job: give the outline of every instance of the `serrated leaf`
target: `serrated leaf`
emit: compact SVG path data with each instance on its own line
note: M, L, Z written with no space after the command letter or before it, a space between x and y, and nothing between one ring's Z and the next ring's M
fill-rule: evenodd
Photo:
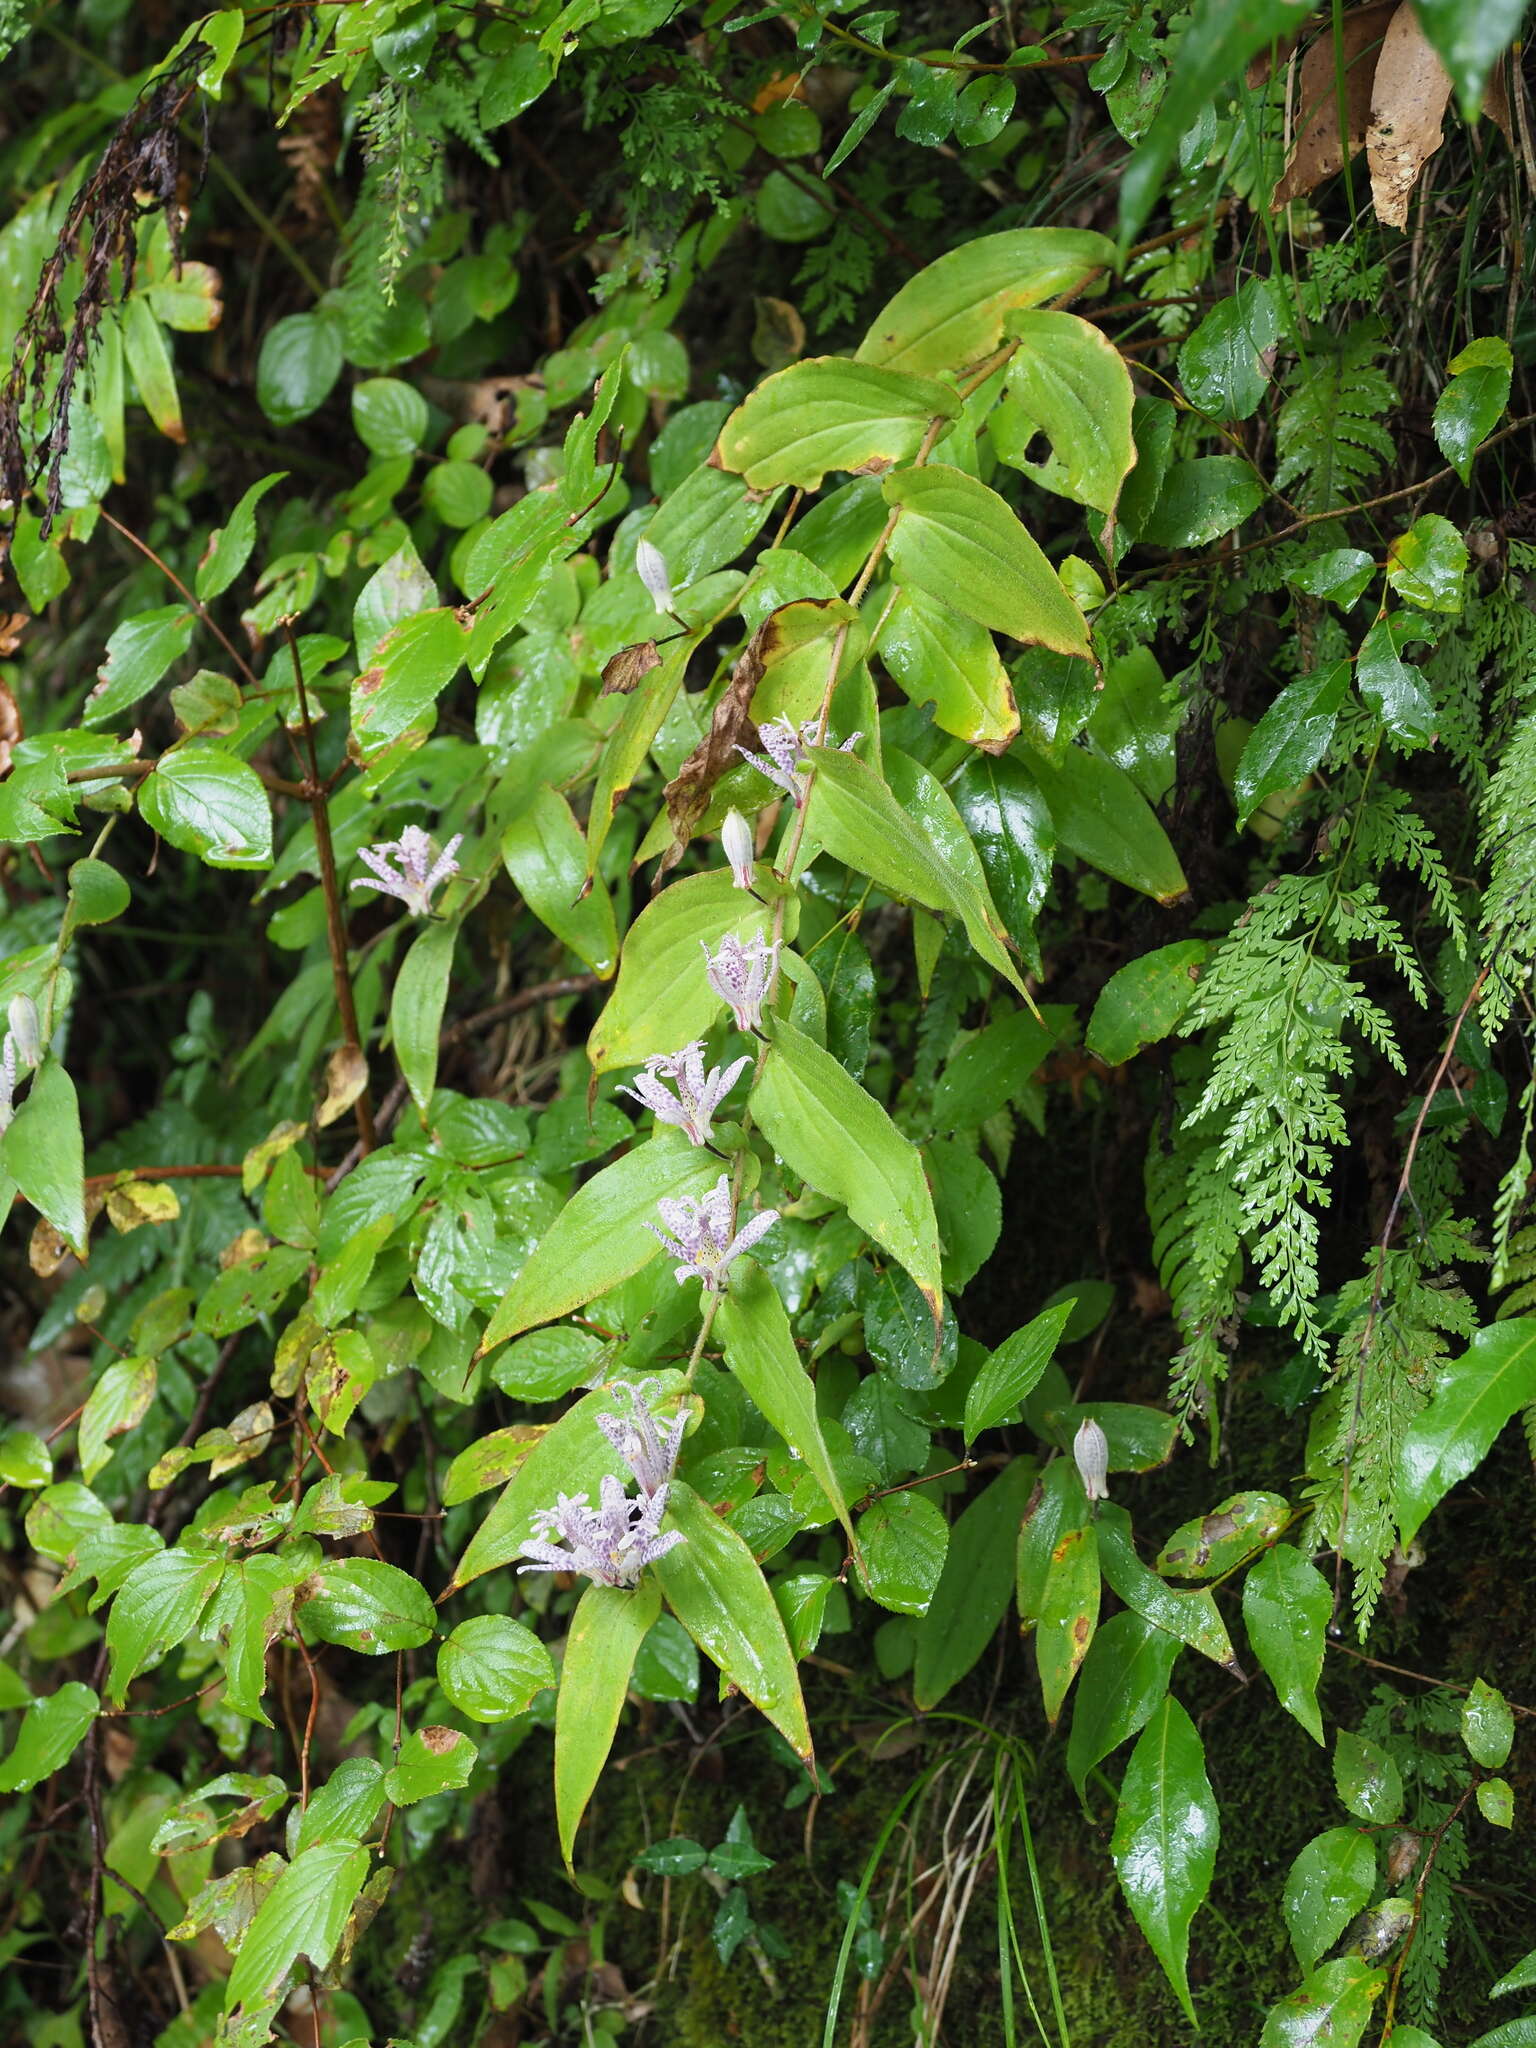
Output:
M1325 1831L1308 1842L1293 1860L1284 1888L1282 1907L1292 1945L1304 1970L1312 1970L1319 1959L1369 1901L1377 1880L1377 1857L1369 1835L1358 1829L1341 1827Z
M258 1907L233 1966L225 1992L225 2015L266 2004L279 1996L301 1954L317 1969L324 1972L342 1937L352 1906L367 1877L370 1852L345 1839L320 1843L301 1851L281 1875Z
M1470 480L1473 455L1492 430L1508 404L1511 389L1513 358L1507 342L1495 336L1476 339L1449 362L1450 379L1437 400L1433 417L1433 429L1437 445L1465 484Z
M1474 1762L1488 1769L1502 1769L1509 1757L1514 1735L1513 1714L1503 1694L1477 1677L1463 1705L1460 1722L1462 1739Z
M1209 1895L1219 1833L1218 1809L1206 1774L1203 1745L1186 1711L1166 1695L1145 1727L1130 1760L1121 1789L1112 1847L1117 1876L1135 1917L1168 1976L1187 2016L1195 2021L1187 1970L1189 1927L1195 1913Z
M384 1787L387 1798L396 1806L404 1807L467 1785L479 1756L474 1744L464 1732L442 1726L432 1726L412 1732L402 1743L394 1766L385 1776Z
M129 1572L115 1598L107 1624L106 1647L110 1661L106 1695L111 1704L121 1705L131 1680L192 1634L225 1569L225 1559L177 1546L148 1555Z
M131 1357L109 1364L91 1391L81 1415L78 1441L82 1476L89 1485L111 1457L109 1440L133 1428L142 1419L154 1398L157 1384L156 1361L149 1357Z
M1396 1762L1385 1749L1353 1731L1342 1729L1337 1732L1333 1764L1335 1787L1344 1806L1357 1818L1376 1826L1389 1826L1400 1818L1404 1801L1402 1781Z
M195 576L195 594L201 602L206 602L224 593L244 569L254 547L256 536L255 510L262 498L288 475L287 470L269 474L248 488L236 503L224 525L213 530Z
M377 1559L345 1557L327 1559L306 1583L296 1614L306 1634L371 1656L420 1647L436 1634L436 1615L431 1598L419 1582L408 1573Z
M1173 1636L1133 1612L1115 1614L1098 1629L1084 1666L1076 1697L1067 1749L1067 1768L1080 1797L1090 1771L1119 1744L1143 1727L1167 1691L1172 1670L1183 1645Z
M1329 2048L1355 2048L1371 2018L1371 2007L1388 1980L1387 1970L1369 1967L1360 1956L1351 1955L1323 1965L1305 1980L1304 1985L1271 2008L1261 2035L1259 2048L1317 2048L1326 2041Z
M859 1518L856 1526L865 1557L867 1591L874 1600L898 1614L920 1617L928 1612L940 1579L948 1547L949 1529L939 1508L930 1500L915 1492L899 1492L877 1500Z
M0 1170L82 1259L86 1258L88 1229L84 1203L83 1147L77 1095L70 1075L60 1061L48 1054L8 1128L0 1136Z
M525 1712L536 1694L555 1683L554 1663L540 1639L525 1625L504 1615L479 1615L458 1624L438 1650L437 1683L456 1708L478 1722L495 1723L511 1719Z
M1270 796L1294 789L1305 781L1325 755L1347 696L1350 676L1349 663L1341 662L1290 683L1270 705L1247 739L1234 779L1233 796L1240 823L1246 823Z
M70 1680L49 1694L31 1700L25 1707L12 1747L0 1769L0 1794L13 1795L27 1792L67 1762L95 1719L100 1705L97 1694L85 1684Z
M141 783L138 795L139 810L146 823L170 844L216 868L245 869L270 867L272 860L272 821L270 800L254 770L235 755L201 740L178 746L162 756L154 772Z
M1326 1651L1326 1631L1333 1612L1333 1594L1324 1576L1293 1547L1279 1543L1263 1555L1244 1577L1243 1616L1254 1654L1274 1685L1281 1704L1322 1745L1325 1739L1315 1693Z
M81 713L81 723L88 727L108 723L137 703L188 649L196 622L195 615L184 604L175 604L134 615L117 626L107 641L105 661L98 672L97 685Z

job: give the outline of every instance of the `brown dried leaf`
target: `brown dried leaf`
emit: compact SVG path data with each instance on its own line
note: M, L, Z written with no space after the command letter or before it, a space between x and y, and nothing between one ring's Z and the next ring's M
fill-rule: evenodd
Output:
M324 1098L315 1116L316 1126L324 1127L335 1121L357 1102L368 1084L368 1071L365 1057L359 1047L343 1045L334 1051L327 1063L325 1093Z
M4 684L0 682L0 777L9 772L14 746L23 738L23 726L16 700L11 692Z
M14 612L0 615L0 656L12 656L18 651L32 615L25 612Z
M32 1271L39 1277L51 1278L72 1254L70 1245L57 1230L45 1218L39 1218L33 1229L29 1243L28 1260Z
M750 711L753 695L764 674L767 655L775 636L774 615L770 615L753 635L736 664L726 690L716 704L708 732L665 789L664 796L675 840L663 857L660 871L664 872L678 861L693 831L706 810L713 787L736 759L735 748L739 744L755 749L758 736Z
M773 372L782 369L803 357L807 338L804 320L796 307L786 300L770 297L757 297L754 301L756 315L751 345L754 358L766 371Z
M1335 38L1331 30L1314 39L1302 60L1295 112L1296 140L1272 202L1275 210L1313 191L1322 181L1341 170L1346 159L1340 135ZM1375 0L1344 15L1338 44L1345 75L1349 157L1365 147L1372 102L1372 88L1385 31L1397 8L1397 0Z
M1434 49L1426 39L1408 0L1403 0L1388 26L1376 66L1366 147L1375 209L1382 224L1402 228L1406 223L1409 199L1427 161L1443 141L1443 117L1451 92L1451 81Z
M651 639L620 649L603 667L601 695L630 694L645 676L662 663L655 640Z

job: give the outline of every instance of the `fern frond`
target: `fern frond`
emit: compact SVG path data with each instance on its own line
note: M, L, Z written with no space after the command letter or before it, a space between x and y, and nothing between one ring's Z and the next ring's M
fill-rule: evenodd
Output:
M1185 1342L1172 1368L1171 1395L1187 1434L1189 1416L1207 1391L1224 1375L1242 1268L1242 1210L1231 1177L1217 1166L1215 1146L1182 1129L1170 1144L1155 1134L1146 1159L1145 1182L1154 1263Z
M1243 1235L1280 1316L1312 1357L1322 1359L1325 1342L1316 1316L1318 1227L1315 1210L1328 1205L1331 1153L1347 1136L1339 1086L1353 1071L1354 1056L1343 1034L1355 1030L1401 1072L1403 1066L1389 1018L1345 967L1326 957L1322 946L1366 938L1394 958L1420 1001L1424 985L1396 926L1367 884L1343 894L1328 873L1284 877L1258 899L1206 969L1184 1026L1219 1030L1209 1078L1189 1121L1216 1132L1214 1165L1228 1177L1240 1205Z
M1485 1037L1492 1040L1526 992L1536 960L1536 711L1521 718L1488 785L1482 808L1480 852L1489 863L1489 878L1483 901L1482 933L1487 974L1479 1018Z
M1308 512L1341 504L1368 484L1395 453L1394 437L1379 422L1397 403L1396 390L1374 361L1386 345L1380 321L1370 318L1353 323L1335 349L1317 346L1295 373L1299 380L1283 404L1276 423L1276 489L1293 491L1298 503Z
M1341 1550L1354 1572L1353 1603L1360 1636L1364 1638L1384 1583L1387 1563L1397 1544L1395 1485L1401 1444L1410 1424L1427 1403L1436 1370L1453 1339L1466 1339L1477 1325L1476 1309L1453 1275L1440 1269L1446 1257L1478 1255L1462 1227L1442 1217L1429 1244L1369 1256L1365 1274L1341 1291L1338 1316L1343 1328L1337 1347L1327 1408L1332 1429L1316 1444L1316 1457L1329 1476L1310 1489L1316 1541Z

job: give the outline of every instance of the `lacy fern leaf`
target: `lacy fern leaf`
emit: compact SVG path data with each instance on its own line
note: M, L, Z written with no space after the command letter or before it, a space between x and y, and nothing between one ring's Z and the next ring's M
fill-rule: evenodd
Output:
M1394 387L1374 361L1386 345L1380 321L1370 318L1353 323L1335 349L1320 340L1296 373L1296 382L1279 413L1276 425L1277 467L1274 480L1277 490L1291 490L1304 510L1324 509L1341 503L1364 488L1395 453L1395 443L1380 419L1398 402Z

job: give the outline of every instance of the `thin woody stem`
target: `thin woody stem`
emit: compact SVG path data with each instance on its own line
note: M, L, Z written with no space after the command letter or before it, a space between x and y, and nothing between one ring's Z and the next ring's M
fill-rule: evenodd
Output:
M355 1106L359 1140L365 1156L375 1145L374 1123L365 1056L362 1048L348 966L348 950L329 820L327 785L320 774L300 656L291 617L283 620L294 671L308 771L304 793L311 806L322 889L326 908L327 931L335 994L346 1048L363 1066L364 1084Z
M199 620L213 633L251 688L260 688L259 680L234 644L213 619L208 610L164 560L142 539L103 507L98 508L101 519L156 566L196 613Z

